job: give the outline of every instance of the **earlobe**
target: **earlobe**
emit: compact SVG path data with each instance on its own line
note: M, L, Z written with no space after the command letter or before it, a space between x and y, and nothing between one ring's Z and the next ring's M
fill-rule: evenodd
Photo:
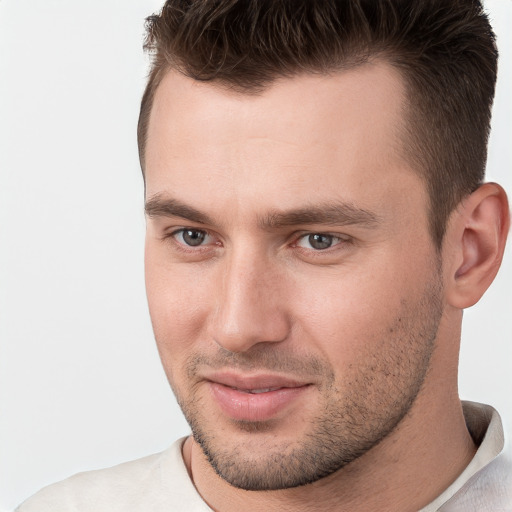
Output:
M462 202L458 209L454 212L448 235L450 239L450 244L453 265L450 271L447 293L448 302L453 306L462 309L472 306L478 301L493 281L501 264L510 223L510 218L508 202L506 194L502 187L493 183L488 183L483 185Z

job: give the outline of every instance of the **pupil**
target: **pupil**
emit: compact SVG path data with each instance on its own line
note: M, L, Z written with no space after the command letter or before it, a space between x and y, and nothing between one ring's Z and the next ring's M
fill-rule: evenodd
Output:
M193 246L197 246L199 245L204 241L205 237L205 233L200 231L191 230L187 230L183 232L183 239L187 245Z
M332 245L332 237L328 235L318 234L309 235L309 242L312 247L316 249L320 250L328 248Z

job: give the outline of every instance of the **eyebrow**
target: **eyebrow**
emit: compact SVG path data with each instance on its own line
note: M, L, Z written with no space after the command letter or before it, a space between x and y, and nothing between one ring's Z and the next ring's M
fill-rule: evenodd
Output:
M309 224L319 224L335 226L354 225L358 225L369 228L374 227L379 223L379 217L374 213L368 210L357 207L349 203L341 202L332 202L325 204L312 206L284 212L276 211L269 214L261 220L260 225L265 228L274 229L298 225Z
M376 214L368 210L357 207L350 203L342 202L330 202L325 204L308 206L302 208L285 211L274 210L260 219L258 224L263 229L276 229L299 225L318 224L334 226L357 225L368 228L375 227L380 221ZM148 217L178 217L197 223L214 225L215 221L208 215L176 199L165 196L161 194L156 194L145 203L145 212Z
M209 216L198 210L175 199L166 197L161 194L157 194L146 201L144 210L146 215L151 218L158 217L179 217L194 222L204 224L213 224L212 220Z

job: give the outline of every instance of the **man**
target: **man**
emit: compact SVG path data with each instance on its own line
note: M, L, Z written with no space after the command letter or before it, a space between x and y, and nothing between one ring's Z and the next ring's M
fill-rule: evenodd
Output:
M501 452L504 440L498 414L488 406L460 402L457 390L457 367L462 311L477 302L495 277L503 254L510 218L505 192L498 184L482 183L497 58L492 31L479 3L471 0L312 2L167 2L160 15L149 18L147 47L156 53L139 120L139 148L145 183L147 225L146 284L154 331L164 368L193 433L161 454L106 470L83 474L45 489L18 510L354 510L506 510L512 507L511 464Z

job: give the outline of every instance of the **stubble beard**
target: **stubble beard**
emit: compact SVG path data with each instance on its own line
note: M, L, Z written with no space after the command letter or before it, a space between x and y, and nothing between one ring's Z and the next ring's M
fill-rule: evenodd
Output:
M375 349L358 367L347 371L343 382L337 382L334 371L327 362L312 357L299 360L281 353L270 346L241 354L223 353L222 349L213 359L198 355L192 356L188 362L187 373L191 380L201 364L224 365L244 369L287 370L292 375L321 375L322 385L318 385L320 410L310 422L309 428L299 437L292 440L272 436L258 437L274 430L273 421L259 422L232 421L232 425L248 437L247 443L235 442L214 425L204 411L208 410L202 396L191 392L186 399L180 389L173 388L183 412L192 430L193 436L215 472L232 486L247 490L276 490L296 487L312 483L341 469L373 448L389 435L409 412L421 389L428 371L442 314L440 279L429 285L422 297L412 305L403 301L399 313L381 336L380 342L371 346ZM259 451L255 449L263 439L264 444Z

